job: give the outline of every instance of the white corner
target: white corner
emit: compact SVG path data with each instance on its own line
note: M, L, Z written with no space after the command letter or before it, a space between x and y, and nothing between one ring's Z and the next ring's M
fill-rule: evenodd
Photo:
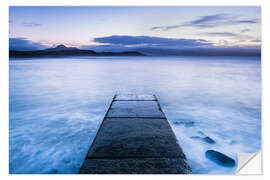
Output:
M261 156L261 152L256 152L258 153L239 153L238 156L238 165L237 169L236 174L245 175L261 175L262 173L262 165Z

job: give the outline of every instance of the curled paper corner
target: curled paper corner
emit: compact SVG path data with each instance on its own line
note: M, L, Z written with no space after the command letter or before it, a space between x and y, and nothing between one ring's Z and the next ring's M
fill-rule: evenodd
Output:
M261 150L260 152L254 153L239 153L238 156L238 164L236 174L245 175L261 175L262 173L262 164L261 157L262 159Z

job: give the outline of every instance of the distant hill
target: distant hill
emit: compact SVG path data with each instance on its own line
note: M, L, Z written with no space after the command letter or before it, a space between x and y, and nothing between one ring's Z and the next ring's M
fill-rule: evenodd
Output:
M76 50L80 50L78 48L72 47L67 47L64 45L59 45L54 48L49 48L44 50L49 51L61 51L66 50L64 51L70 50L68 51Z
M90 50L82 50L77 48L71 47L67 47L63 45L59 45L54 48L50 48L42 50L30 51L22 51L10 50L9 53L9 57L57 57L76 56L145 56L145 55L139 52L134 51L114 52L97 52Z

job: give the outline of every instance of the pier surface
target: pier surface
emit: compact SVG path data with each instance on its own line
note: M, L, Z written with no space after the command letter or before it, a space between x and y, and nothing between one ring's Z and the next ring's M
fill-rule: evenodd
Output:
M80 174L184 174L191 173L191 170L186 161L186 158L158 102L158 101L154 95L116 95L113 100L106 114L94 140L79 171Z

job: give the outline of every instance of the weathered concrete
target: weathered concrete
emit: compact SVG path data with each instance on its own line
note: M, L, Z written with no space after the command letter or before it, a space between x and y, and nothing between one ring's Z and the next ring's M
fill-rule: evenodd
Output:
M113 100L111 105L107 112L100 128L86 156L86 159L78 173L87 174L182 174L191 173L191 169L186 162L185 156L181 149L173 132L155 96L151 95L116 95Z
M103 158L101 159L90 159L86 160L80 170L80 174L188 174L191 172L189 167L184 159L180 158L135 158L113 159L109 159Z
M124 100L131 101L155 101L157 100L155 96L154 95L140 94L142 95L128 94L126 95L116 95L114 100L117 101L126 101Z
M133 118L137 117L160 118L165 118L165 116L162 112L158 105L156 101L115 101L112 105L108 113L107 117L114 117L118 118L125 117Z
M102 126L94 144L91 147L86 157L95 157L99 156L104 157L104 156L117 157L163 157L178 156L182 156L183 154L175 138L174 134L170 132L170 126L166 119L162 119L130 118L106 118Z

